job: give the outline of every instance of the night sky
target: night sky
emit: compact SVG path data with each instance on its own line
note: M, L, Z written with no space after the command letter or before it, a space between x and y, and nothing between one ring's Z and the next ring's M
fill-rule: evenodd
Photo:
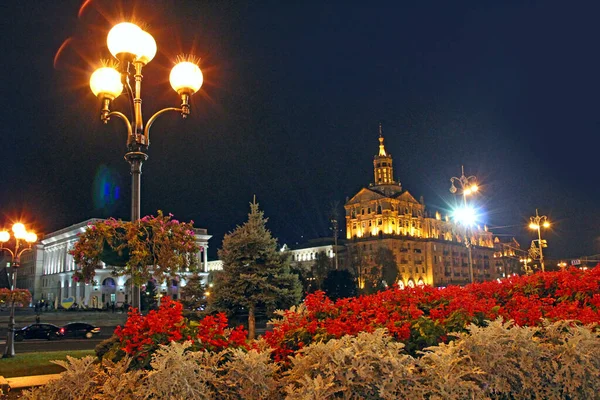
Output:
M283 245L330 234L328 220L336 205L343 222L343 203L372 181L372 160L378 149L378 123L382 121L386 150L393 155L396 178L418 199L422 195L429 209L447 209L453 202L449 180L464 164L467 175L476 175L483 188L476 200L485 223L502 238L515 237L527 249L535 235L525 227L537 208L551 219L554 227L543 235L548 239L547 257L564 258L600 253L600 189L598 149L600 125L600 5L596 2L428 2L333 2L151 1L86 1L51 1L2 2L1 102L0 227L20 218L42 234L94 217L130 218L130 166L124 161L126 134L123 123L116 118L104 126L99 119L99 102L88 89L89 76L109 54L105 37L112 24L135 18L156 38L159 53L145 69L142 94L145 119L162 107L179 106L179 100L167 80L176 55L192 53L200 58L206 84L192 99L192 115L185 121L176 113L164 115L152 127L148 161L142 167L142 216L162 209L213 233L209 257L214 258L224 234L245 221L254 194L269 220L268 227ZM112 107L128 114L124 95Z

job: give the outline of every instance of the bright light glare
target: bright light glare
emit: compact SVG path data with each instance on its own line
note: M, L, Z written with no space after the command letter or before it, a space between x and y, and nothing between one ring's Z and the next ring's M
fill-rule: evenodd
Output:
M136 55L141 51L140 41L142 40L142 30L135 24L125 22L115 25L109 32L107 38L107 45L111 54L116 58L118 54L125 53Z
M529 228L534 230L539 229L539 225L538 225L534 223L530 223L529 226Z
M25 238L26 232L26 230L25 226L21 223L15 223L12 228L14 234L16 239L21 239Z
M453 219L457 222L463 225L469 226L475 224L476 218L475 210L470 207L461 207L454 210L453 215Z
M545 228L549 228L550 227L550 223L546 221L546 222L543 223L543 227Z
M473 184L470 189L472 193L477 192L478 190L478 186L475 184Z
M25 240L29 243L33 243L37 241L37 236L35 233L31 232L27 232L25 238Z
M186 93L190 95L198 91L202 85L203 81L203 76L199 67L194 63L185 61L174 66L170 74L170 82L174 90L179 94Z
M0 242L8 242L6 241L10 240L10 235L8 231L0 231Z
M95 96L102 96L113 99L119 96L123 90L123 86L121 82L121 77L119 73L116 69L108 67L98 68L90 77L90 87Z

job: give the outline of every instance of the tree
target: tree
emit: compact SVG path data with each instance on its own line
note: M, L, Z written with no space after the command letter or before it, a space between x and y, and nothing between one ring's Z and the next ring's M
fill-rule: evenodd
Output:
M301 287L297 275L290 273L290 265L289 254L279 251L276 239L272 237L270 232L266 227L267 220L259 209L258 204L254 201L250 206L249 220L241 226L237 226L234 231L225 235L222 246L218 253L219 257L223 262L223 270L216 274L211 301L211 305L215 308L233 311L243 307L248 313L248 337L252 340L255 336L255 316L258 308L265 308L269 313L278 308L285 308L298 303L301 297Z
M348 270L331 270L323 281L323 289L329 298L333 300L336 300L340 298L352 297L356 296L356 287L355 278Z
M388 287L393 285L397 282L399 273L398 268L394 254L392 250L386 247L380 247L377 251L375 255L375 262L378 266L381 272L381 279L384 283L384 286Z
M145 286L141 291L140 296L140 301L141 303L140 308L144 310L157 309L157 289L154 280L149 280Z
M327 276L330 270L332 270L332 265L331 260L324 251L320 251L316 255L315 261L311 268L311 275L315 283L316 289L322 290L323 282Z
M185 308L193 310L203 310L207 307L206 288L202 281L202 277L197 274L193 274L186 279L186 285L181 288L180 301Z
M370 294L375 292L380 289L381 283L381 272L377 265L370 261L367 254L362 249L360 245L356 245L349 248L349 266L350 270L354 275L356 279L359 291L365 294Z

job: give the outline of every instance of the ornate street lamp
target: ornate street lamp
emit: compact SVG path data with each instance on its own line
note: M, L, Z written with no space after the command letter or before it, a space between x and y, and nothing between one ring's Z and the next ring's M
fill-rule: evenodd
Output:
M17 270L20 265L20 258L24 252L31 250L31 245L37 241L37 235L32 232L28 232L22 223L15 223L12 228L14 243L13 249L7 247L7 243L11 238L9 231L0 231L0 251L7 251L11 256L11 291L14 291L16 287ZM10 313L6 345L3 356L3 358L15 357L14 343L15 319L14 320L15 307L15 303L13 299L10 306ZM24 240L29 246L21 249L21 241Z
M171 111L179 112L185 119L190 113L189 97L199 90L203 82L203 76L193 57L181 58L171 71L169 79L172 87L180 97L182 106L165 108L154 113L144 125L141 103L142 68L153 59L157 51L156 42L152 36L134 24L125 22L116 25L110 31L107 38L108 49L118 62L118 69L106 66L98 69L90 76L90 89L102 101L100 119L106 124L112 116L123 120L127 129L127 152L124 159L131 165L132 184L131 207L131 221L140 220L141 167L148 157L146 152L150 143L149 132L154 121L163 113ZM122 93L124 88L131 105L131 119L121 112L111 110L112 101ZM140 297L139 286L135 285L132 288L132 306L139 309L140 305ZM129 84L132 76L134 80L134 88Z
M468 228L474 221L474 213L472 208L468 207L467 200L467 196L471 195L477 192L478 190L477 180L475 176L465 176L464 171L464 166L461 166L461 177L454 177L450 178L451 183L450 192L453 194L457 193L458 189L455 185L456 182L460 188L463 199L463 208L457 214L458 219L465 227L465 245L468 251L469 271L469 278L471 283L474 282L472 246Z
M546 240L542 240L541 235L541 228L550 228L550 223L547 216L539 216L537 208L535 216L530 217L530 221L529 228L533 230L537 230L538 236L539 258L542 271L543 273L545 270L543 252L542 248L547 246Z

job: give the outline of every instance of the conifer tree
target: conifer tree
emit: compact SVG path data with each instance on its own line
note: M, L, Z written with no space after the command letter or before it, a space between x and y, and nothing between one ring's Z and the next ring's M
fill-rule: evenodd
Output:
M255 316L258 308L264 308L269 312L279 308L285 308L298 303L301 297L301 286L296 275L290 272L289 255L278 250L277 242L266 227L267 220L259 209L258 205L255 200L250 206L249 220L241 226L237 226L234 231L225 235L222 246L218 253L219 257L223 262L223 270L216 274L211 302L216 309L236 310L242 307L248 311L248 337L252 340L255 336Z
M204 310L207 304L206 292L206 288L203 284L202 277L196 273L190 276L186 280L186 285L180 288L180 301L184 306L185 308L193 310Z

